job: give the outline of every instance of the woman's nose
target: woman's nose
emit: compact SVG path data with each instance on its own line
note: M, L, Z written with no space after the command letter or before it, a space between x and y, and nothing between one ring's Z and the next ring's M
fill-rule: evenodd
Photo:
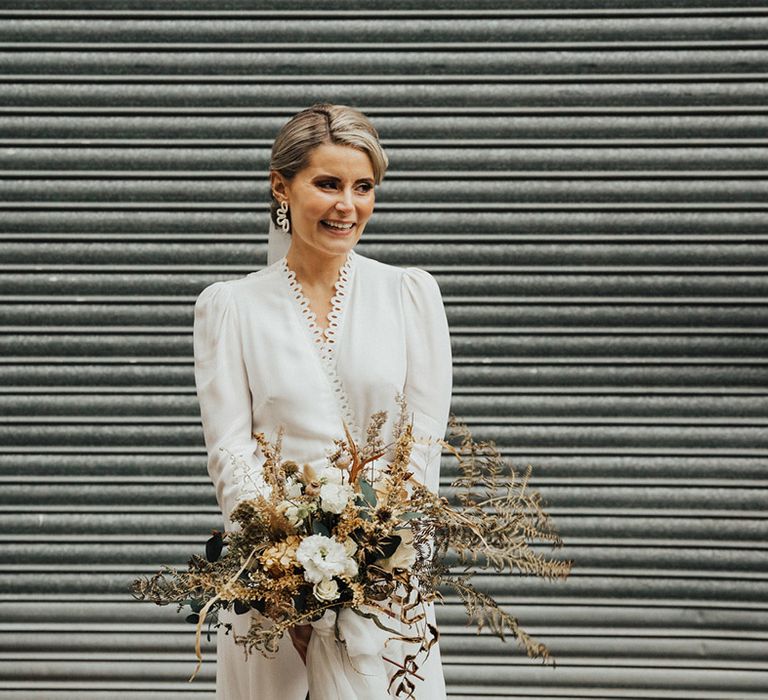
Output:
M352 196L351 192L345 190L341 195L340 199L337 201L336 206L337 209L347 211L351 210L353 206L352 201Z

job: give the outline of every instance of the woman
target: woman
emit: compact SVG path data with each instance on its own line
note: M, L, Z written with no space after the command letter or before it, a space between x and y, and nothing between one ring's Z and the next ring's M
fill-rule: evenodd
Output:
M228 528L233 506L253 488L248 473L237 471L221 447L246 458L251 474L259 472L262 458L251 432L262 432L272 440L283 427L283 457L321 467L333 438L344 438L342 419L357 440L362 440L369 415L383 409L390 413L381 435L388 440L398 412L396 394L403 391L413 420L414 434L424 442L415 446L411 459L414 475L436 491L439 484L440 450L433 440L445 436L452 385L450 337L440 291L432 275L418 268L400 268L376 261L353 250L374 210L374 185L381 184L388 162L373 125L361 112L343 105L317 104L296 114L281 130L274 143L270 163L272 197L269 266L238 279L213 283L201 292L195 306L194 345L196 383L208 456L208 469ZM217 698L224 700L304 700L307 690L306 652L325 639L320 624L292 630L291 643L282 643L276 659L248 656L221 627L217 639ZM438 644L421 667L415 695L418 700L442 700L446 696ZM378 663L390 678L396 669L392 663L409 651L403 643L389 643ZM329 678L325 696L343 698L352 693L342 680ZM249 615L223 615L239 635L247 632ZM372 640L378 630L368 620Z

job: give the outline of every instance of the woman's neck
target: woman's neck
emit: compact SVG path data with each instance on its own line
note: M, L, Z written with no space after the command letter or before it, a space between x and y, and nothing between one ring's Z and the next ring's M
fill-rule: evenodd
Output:
M337 255L328 255L320 253L310 248L301 245L292 240L286 256L286 262L288 266L295 274L304 288L325 289L331 289L337 283L340 270L346 261L348 253Z

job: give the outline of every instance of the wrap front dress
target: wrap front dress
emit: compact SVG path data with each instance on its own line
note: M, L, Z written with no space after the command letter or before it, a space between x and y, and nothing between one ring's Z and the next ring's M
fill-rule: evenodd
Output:
M395 396L404 392L416 438L427 438L415 446L410 461L415 476L436 492L439 486L440 448L427 440L445 436L452 388L452 362L449 332L440 290L433 276L417 267L401 268L383 263L351 250L339 274L324 334L285 258L238 279L212 283L201 292L195 304L194 335L195 379L208 458L208 470L228 529L229 517L238 500L248 496L249 476L236 468L223 448L242 457L255 474L261 467L259 450L251 432L262 432L271 440L284 428L282 458L322 466L333 437L344 438L342 419L357 439L363 441L368 418L378 410L390 412L380 436L388 443L399 410ZM256 652L246 659L242 648L220 627L217 636L216 697L220 700L305 700L308 672L287 636L282 641L276 658L266 659ZM418 700L444 700L446 693L438 643L421 667L415 695ZM222 614L240 635L247 631L250 614L238 615ZM387 647L387 657L397 656L396 645ZM430 604L428 614L434 622L434 610Z

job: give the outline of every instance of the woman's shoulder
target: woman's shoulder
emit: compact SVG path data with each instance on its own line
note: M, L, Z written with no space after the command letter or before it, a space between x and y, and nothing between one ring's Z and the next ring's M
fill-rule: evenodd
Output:
M236 278L216 281L206 286L200 293L196 303L203 304L212 302L221 304L232 302L239 303L246 299L251 303L254 299L263 298L265 292L275 285L279 271L280 260L261 269Z
M403 296L412 299L422 298L427 299L441 299L441 292L438 282L432 274L423 268L415 266L399 266L390 264L358 254L358 259L367 277L374 278L377 286L387 282Z
M357 269L356 273L365 278L375 278L379 280L383 280L396 281L403 269L367 256L355 250L353 252L355 256L355 265Z
M427 280L434 280L431 274L422 268L414 266L402 266L386 263L376 259L356 253L359 265L367 273L372 276L378 276L401 284L413 281L417 283Z

